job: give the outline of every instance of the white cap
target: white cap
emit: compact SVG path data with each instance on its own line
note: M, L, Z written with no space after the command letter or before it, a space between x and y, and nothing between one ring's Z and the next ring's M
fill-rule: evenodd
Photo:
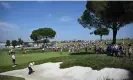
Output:
M36 63L33 62L32 64L34 65Z

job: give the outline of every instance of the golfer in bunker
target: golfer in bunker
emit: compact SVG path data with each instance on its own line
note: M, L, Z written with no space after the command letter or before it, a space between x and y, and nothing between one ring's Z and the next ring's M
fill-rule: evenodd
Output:
M32 66L36 63L33 62L31 63L30 63L28 67L29 71L28 73L29 75L33 73L34 72L36 71L33 71Z

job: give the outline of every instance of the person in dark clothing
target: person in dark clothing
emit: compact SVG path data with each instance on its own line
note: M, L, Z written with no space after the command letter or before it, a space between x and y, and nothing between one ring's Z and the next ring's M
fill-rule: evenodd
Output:
M123 49L124 55L124 59L126 56L126 48L124 46L124 51Z
M120 44L119 46L119 50L120 56L124 56L124 45Z
M131 60L131 58L132 50L131 45L132 44L128 44L128 55Z
M87 46L85 49L86 53L87 51Z
M113 47L113 53L114 53L117 58L118 56L118 45L116 43Z
M111 54L109 52L109 46L111 45L107 45L106 51L107 55Z
M95 43L94 48L95 54L96 52L96 45Z
M112 56L113 50L112 46L113 47L112 43L111 45L110 43L107 47L107 51L106 49L107 53L107 55Z

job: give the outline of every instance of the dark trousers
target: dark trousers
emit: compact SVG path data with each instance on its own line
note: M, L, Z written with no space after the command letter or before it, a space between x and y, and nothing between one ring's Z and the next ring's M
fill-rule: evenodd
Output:
M113 50L109 50L110 57L111 56L113 56Z
M118 51L116 50L115 50L113 52L113 56L114 54L117 58L118 55Z
M17 65L15 63L15 59L12 59L13 65Z
M131 53L128 53L129 58L131 58Z
M34 70L30 67L28 67L29 71L28 74L30 75L33 71Z
M120 56L125 56L125 54L123 50L120 50Z

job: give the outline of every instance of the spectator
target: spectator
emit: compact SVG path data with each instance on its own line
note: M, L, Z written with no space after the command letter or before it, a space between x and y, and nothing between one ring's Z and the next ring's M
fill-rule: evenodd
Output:
M131 58L132 50L131 45L132 44L128 44L128 55L131 60Z
M62 55L63 48L60 48L60 55Z
M113 51L113 52L117 58L118 55L118 45L116 44L114 44Z

